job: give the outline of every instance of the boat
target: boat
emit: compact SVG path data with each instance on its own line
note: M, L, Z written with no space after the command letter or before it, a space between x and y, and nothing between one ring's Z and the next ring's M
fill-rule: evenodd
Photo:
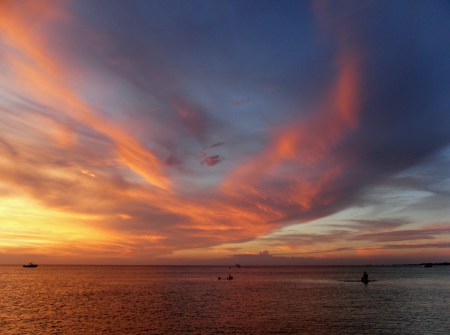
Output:
M31 263L25 264L22 266L25 268L34 268L38 267L38 265L30 262Z

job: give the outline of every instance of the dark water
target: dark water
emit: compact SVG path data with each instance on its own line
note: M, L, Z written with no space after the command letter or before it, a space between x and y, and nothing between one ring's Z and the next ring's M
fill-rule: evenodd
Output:
M431 268L413 267L278 267L232 268L233 281L217 280L217 276L227 277L228 267L64 266L41 266L35 269L24 269L19 266L0 266L0 335L52 334L288 334L450 334L450 266L435 266ZM366 269L370 278L378 280L365 285L357 281Z

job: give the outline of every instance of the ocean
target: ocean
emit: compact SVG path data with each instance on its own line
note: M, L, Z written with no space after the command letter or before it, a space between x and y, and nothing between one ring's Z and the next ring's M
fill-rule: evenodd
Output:
M450 266L435 266L428 268L417 266L317 267L243 267L133 266L41 266L32 269L9 265L0 267L0 335L76 334L80 335L103 334L275 334L372 334L450 334ZM366 270L372 282L365 285L358 280ZM229 273L234 280L225 280Z

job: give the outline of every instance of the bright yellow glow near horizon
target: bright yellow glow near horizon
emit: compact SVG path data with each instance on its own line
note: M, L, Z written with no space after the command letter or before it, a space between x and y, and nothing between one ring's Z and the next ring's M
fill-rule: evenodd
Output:
M71 241L83 240L84 241L98 241L110 239L112 236L107 232L93 226L89 226L88 222L97 220L99 215L91 215L67 212L67 211L46 208L30 198L14 196L16 197L4 198L0 199L0 219L2 223L0 230L2 238L0 238L0 247L6 248L11 247L39 246L43 248Z

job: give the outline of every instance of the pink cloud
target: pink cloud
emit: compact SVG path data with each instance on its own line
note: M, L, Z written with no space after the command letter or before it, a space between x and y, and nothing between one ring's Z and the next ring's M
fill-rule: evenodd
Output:
M211 156L205 156L202 160L202 164L205 164L209 166L213 166L221 162L223 159L221 156L217 155L213 155Z

